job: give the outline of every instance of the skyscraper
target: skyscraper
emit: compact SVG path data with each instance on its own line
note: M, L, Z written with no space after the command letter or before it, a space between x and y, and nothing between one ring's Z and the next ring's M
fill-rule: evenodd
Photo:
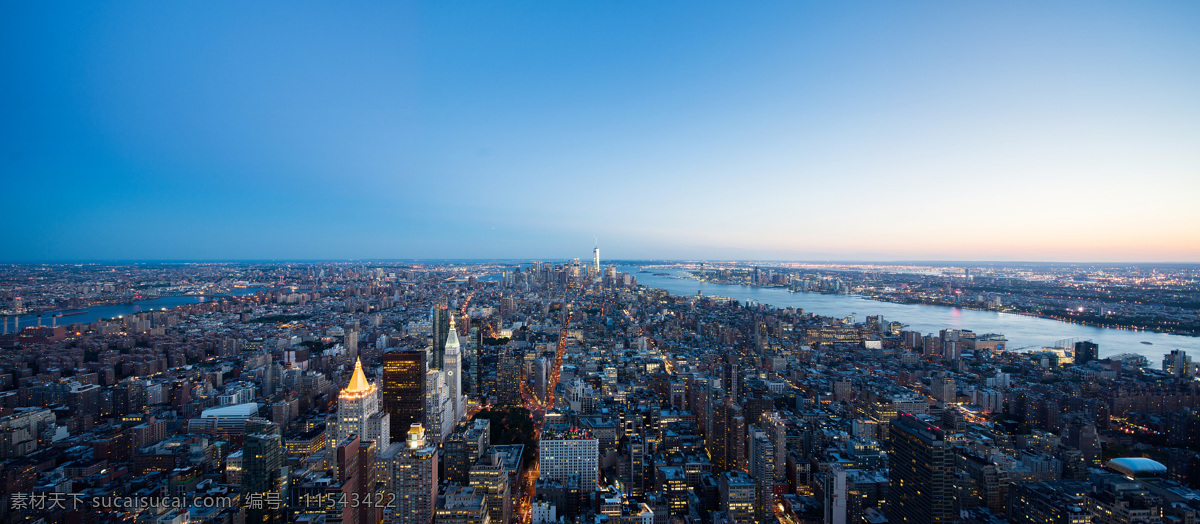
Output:
M749 430L750 440L750 472L754 479L756 488L755 503L755 511L756 519L761 521L772 512L772 506L774 499L775 449L772 441L768 434L755 425L751 425Z
M824 510L825 514L824 522L828 524L847 524L847 510L849 495L847 487L847 473L843 468L837 465L833 465L823 478Z
M727 471L741 468L744 458L744 441L745 423L742 413L742 408L731 397L727 397L714 404L712 410L712 428L708 438L708 449L714 471Z
M510 347L505 347L500 352L497 374L496 396L499 404L521 405L522 401L520 388L521 386L523 359L523 353Z
M466 485L469 481L469 472L471 467L486 453L490 446L490 421L485 418L480 418L451 434L444 442L445 451L444 455L446 480Z
M405 435L413 423L424 423L425 401L425 385L427 369L427 355L425 350L394 350L383 353L383 370L382 399L383 409L390 415L391 434L396 436Z
M358 331L351 329L344 331L344 345L348 356L358 357Z
M1163 371L1168 374L1178 377L1186 378L1194 375L1195 369L1191 358L1187 356L1186 351L1175 349L1169 353L1164 355L1163 364Z
M357 435L352 435L339 443L336 448L337 476L336 480L340 485L339 499L344 501L339 509L342 524L378 524L382 516L382 508L373 504L365 504L360 501L374 501L375 473L375 447L371 442L363 440Z
M736 399L739 398L738 361L738 356L736 352L730 352L725 355L725 365L723 368L723 385L728 394Z
M385 483L396 494L396 505L389 522L397 524L429 524L433 519L437 497L438 483L438 454L437 445L427 442L423 426L418 423L410 425L406 442L394 444L378 457L378 468L386 476Z
M1083 365L1098 358L1098 345L1090 341L1079 341L1074 344L1074 361L1076 365Z
M351 435L358 435L364 440L372 440L377 442L378 447L384 448L390 444L390 417L386 412L380 417L380 392L377 386L368 382L363 371L360 359L356 359L355 368L349 384L338 393L338 429L337 441L341 442Z
M432 333L433 341L429 356L429 368L441 370L444 364L445 348L447 343L450 327L451 314L445 304L440 304L433 307L431 311Z
M600 262L598 244L594 248L593 252L593 256L594 268L597 274L599 274L601 270L600 266Z
M446 375L443 371L430 369L426 374L425 389L425 416L424 425L427 429L427 436L438 442L442 441L452 430L454 425L452 404L448 394L448 389L446 385Z
M773 411L768 413L764 413L760 418L760 423L763 429L772 443L775 453L775 470L774 479L777 484L784 481L787 469L786 465L787 447L786 443L787 425L778 412Z
M288 472L285 465L282 436L276 431L245 435L242 456L242 486L247 493L261 494L265 497L279 494L279 500L287 501ZM252 507L247 510L246 522L259 524L283 522L286 508L264 503L263 507Z
M511 515L512 500L509 482L509 473L505 465L505 453L493 453L479 458L469 471L470 486L483 491L486 495L486 505L492 522L509 522Z
M444 366L445 379L447 390L447 395L451 404L451 410L450 417L452 421L452 425L462 418L465 413L465 397L463 396L461 370L462 358L462 352L453 316L450 316L447 340L445 345Z
M620 460L618 471L624 494L631 497L642 497L645 492L645 464L646 446L640 433L633 433L628 438Z
M551 364L546 357L539 356L533 359L531 367L530 379L535 396L543 401L547 400L547 393L549 368Z
M954 487L954 460L943 431L932 423L931 416L928 421L907 413L903 413L890 423L889 436L891 443L888 513L889 521L900 523L948 523L953 519Z

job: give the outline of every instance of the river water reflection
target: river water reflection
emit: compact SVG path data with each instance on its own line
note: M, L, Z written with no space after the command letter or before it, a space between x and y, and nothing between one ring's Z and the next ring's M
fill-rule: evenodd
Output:
M52 316L59 314L66 314L57 318L57 325L65 325L73 323L89 323L100 319L117 317L155 310L169 309L182 305L199 303L220 297L188 296L169 296L151 299L134 301L130 303L87 307L79 309L48 312L41 314L42 326L49 326L53 324ZM36 326L37 322L37 315L28 315L20 317L20 327ZM235 289L232 295L245 295L254 294L259 288ZM4 318L8 323L8 330L12 331L15 327L12 318Z
M1200 357L1200 338L1150 332L1093 327L1016 314L928 305L881 302L854 295L830 295L815 293L791 293L785 289L708 283L686 277L687 271L651 268L647 274L641 267L619 267L619 271L634 274L639 284L662 289L677 295L694 295L698 292L745 301L752 301L780 308L794 307L823 316L844 317L853 315L856 321L863 321L869 315L881 315L889 321L897 321L909 326L905 329L934 334L942 329L968 329L977 333L999 333L1006 336L1009 348L1015 350L1054 346L1057 341L1070 338L1090 339L1099 345L1099 354L1101 358L1124 353L1133 353L1145 356L1153 368L1160 368L1163 355L1173 349L1184 349L1195 358Z

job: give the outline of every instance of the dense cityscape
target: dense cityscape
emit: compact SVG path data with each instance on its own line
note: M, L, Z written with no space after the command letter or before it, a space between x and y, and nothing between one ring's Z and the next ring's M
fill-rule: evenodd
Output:
M1200 389L1196 365L1184 350L1163 348L1161 364L1128 353L1104 358L1091 340L1021 352L1007 347L1004 334L951 328L929 333L907 330L903 318L844 318L715 296L673 294L637 283L670 266L695 277L750 286L783 286L801 295L907 288L947 297L980 286L1004 286L1003 303L1037 301L1086 281L1086 289L1112 288L1117 297L1195 292L1195 268L1160 273L1151 284L1130 270L1103 279L1072 269L1066 279L1005 265L968 276L881 270L839 272L723 263L601 264L598 248L591 261L537 262L58 264L6 266L0 274L4 327L0 340L0 470L4 483L3 522L255 522L457 524L583 522L649 524L957 522L1193 522L1200 514Z
M1200 1L893 2L382 1L226 2L194 1L44 2L0 1L0 187L4 215L0 254L0 524L1200 524Z

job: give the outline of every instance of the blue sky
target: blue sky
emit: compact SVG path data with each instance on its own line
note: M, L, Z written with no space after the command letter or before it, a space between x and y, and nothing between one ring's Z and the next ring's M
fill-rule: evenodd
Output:
M1200 5L1194 2L822 2L469 2L465 3L133 2L62 4L7 2L0 6L0 174L6 206L2 260L350 258L587 258L596 235L606 258L1061 260L1070 261L1198 261L1200 255Z

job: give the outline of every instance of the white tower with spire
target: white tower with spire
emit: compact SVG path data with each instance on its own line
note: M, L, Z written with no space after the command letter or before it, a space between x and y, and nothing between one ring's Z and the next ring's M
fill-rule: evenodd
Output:
M453 313L449 320L449 328L445 350L444 363L445 379L448 391L447 395L450 401L452 413L447 413L455 425L465 414L465 398L462 394L461 367L462 358L461 347L456 330Z
M598 244L598 238L596 241L593 253L593 259L596 273L599 275L601 270L600 266L600 262Z

